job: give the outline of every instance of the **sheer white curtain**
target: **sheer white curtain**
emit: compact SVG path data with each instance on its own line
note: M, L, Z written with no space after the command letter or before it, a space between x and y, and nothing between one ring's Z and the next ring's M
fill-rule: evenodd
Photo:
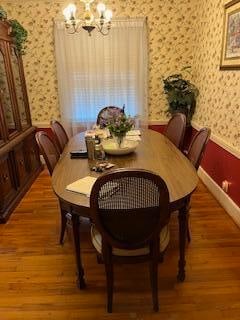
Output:
M55 45L57 68L59 95L62 121L68 128L70 134L90 127L96 120L98 112L105 106L113 105L121 107L125 105L126 114L133 116L139 115L142 122L147 119L148 115L147 104L148 66L146 18L135 18L137 19L118 20L114 20L109 35L105 36L94 30L89 38L87 31L81 30L79 34L70 35L66 33L63 21L55 21Z

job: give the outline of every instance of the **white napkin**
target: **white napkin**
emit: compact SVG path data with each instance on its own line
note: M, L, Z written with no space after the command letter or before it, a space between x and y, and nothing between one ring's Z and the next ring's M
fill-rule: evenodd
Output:
M141 141L141 137L137 135L135 136L133 135L134 136L129 135L131 136L127 136L126 139L126 140L131 141Z
M126 134L126 136L137 136L141 135L141 134L140 130L136 129L135 129L128 131Z
M97 178L89 176L87 176L74 182L68 185L66 188L69 191L71 191L83 194L87 196L88 197L90 197L90 195L92 188L94 184L97 179Z
M85 137L90 137L95 138L95 130L87 130L85 133Z

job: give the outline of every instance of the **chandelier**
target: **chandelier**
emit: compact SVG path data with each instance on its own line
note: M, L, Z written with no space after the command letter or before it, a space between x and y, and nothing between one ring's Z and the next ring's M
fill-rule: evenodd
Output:
M73 4L69 4L63 11L63 14L65 18L65 26L68 33L73 34L80 32L81 28L82 28L88 32L89 36L91 36L91 32L96 28L102 35L107 35L111 27L112 11L106 8L105 3L98 3L97 10L99 15L96 19L91 11L91 5L95 0L81 0L85 5L85 11L82 17L78 19L76 16L77 7Z

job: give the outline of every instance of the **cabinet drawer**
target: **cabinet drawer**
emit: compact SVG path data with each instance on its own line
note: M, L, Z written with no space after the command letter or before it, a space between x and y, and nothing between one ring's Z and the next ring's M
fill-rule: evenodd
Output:
M31 135L25 140L24 145L27 163L27 168L29 172L33 172L37 170L41 165L41 163L39 153L39 149L37 143L35 139L35 134Z
M25 158L24 150L24 146L22 142L18 147L14 149L14 153L16 169L17 170L18 182L18 186L21 186L26 180L28 176L27 165L26 156Z
M16 187L14 179L12 173L13 162L8 153L7 155L6 155L0 159L0 207L1 209L7 205L12 199L15 196L16 192Z

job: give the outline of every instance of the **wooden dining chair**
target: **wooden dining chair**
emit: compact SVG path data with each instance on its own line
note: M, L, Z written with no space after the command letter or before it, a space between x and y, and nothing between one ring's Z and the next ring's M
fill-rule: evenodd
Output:
M208 128L203 128L197 132L193 138L191 142L188 150L186 153L187 158L189 159L196 169L197 171L199 167L204 154L205 150L211 134L211 130ZM191 240L190 229L189 222L189 218L190 204L189 202L188 209L188 217L187 232L187 236L189 243Z
M197 170L198 170L199 167L204 154L205 150L211 134L211 130L208 128L203 128L197 132L193 138L190 145L186 155L187 155L188 158Z
M160 254L164 252L169 241L169 233L168 224L170 216L169 207L169 195L167 187L164 181L157 175L149 171L133 169L118 169L111 172L104 174L97 179L92 189L90 200L91 217L93 222L91 232L92 242L99 256L105 265L107 288L107 308L108 312L112 312L113 289L113 263L133 263L149 261L151 285L152 289L153 309L158 312L158 266Z
M180 113L175 113L169 121L164 132L164 134L177 148L181 150L182 149L185 135L186 127L186 117L184 114Z
M52 131L58 147L61 153L68 142L69 140L68 136L64 128L61 123L55 120L52 120L50 124L51 126Z
M38 131L35 135L35 137L41 153L43 156L48 169L50 175L52 175L54 169L60 157L60 153L58 148L53 140L46 132L42 131ZM60 244L63 244L63 240L66 228L67 219L66 216L67 212L62 208L61 201L59 201L61 214L61 223L60 240Z
M115 106L107 106L100 110L97 117L97 125L98 125L102 128L106 127L106 123L110 118L119 114L124 113L124 107L122 108Z

